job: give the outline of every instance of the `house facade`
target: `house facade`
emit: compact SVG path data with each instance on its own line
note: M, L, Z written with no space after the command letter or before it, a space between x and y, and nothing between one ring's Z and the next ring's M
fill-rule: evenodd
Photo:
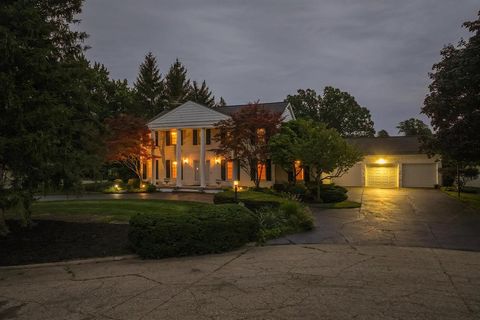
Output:
M247 187L255 185L250 178L250 174L241 169L235 162L229 161L215 155L214 151L219 145L213 138L218 134L218 130L214 125L220 121L228 119L231 115L247 105L240 105L211 108L189 101L174 109L166 111L158 115L148 123L153 142L152 157L142 163L142 173L145 180L159 187L168 188L186 188L190 187L206 189L214 189L223 187L232 186L234 181L238 181L239 185ZM261 182L261 187L269 187L276 183L287 181L288 177L284 171L269 160L262 171ZM286 102L261 104L263 108L273 112L278 112L282 114L283 121L288 121L295 118L292 109Z

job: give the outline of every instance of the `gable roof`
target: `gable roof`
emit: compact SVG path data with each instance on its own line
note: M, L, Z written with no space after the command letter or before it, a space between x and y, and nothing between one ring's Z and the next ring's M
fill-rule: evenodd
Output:
M277 113L283 113L286 108L287 108L288 104L285 102L272 102L270 103L259 103L259 107L260 106L266 110ZM236 112L237 112L246 107L250 105L248 104L245 104L241 105L233 105L221 107L217 107L213 109L217 111L218 111L227 115L231 115Z
M178 128L213 127L214 124L222 120L228 119L228 116L213 109L191 101L188 101L183 104L171 110L167 110L161 113L154 118L147 124L150 129L165 129Z
M234 113L248 106L248 104L240 105L234 105L222 107L211 108L191 101L188 101L183 104L171 110L165 110L150 120L147 125L151 129L188 128L212 127L219 121L227 119ZM285 122L296 118L295 117L291 108L287 102L274 102L272 103L259 103L263 108L269 111L281 113Z
M392 137L369 137L347 138L347 141L358 148L364 155L398 155L421 154L425 153L420 150L421 145L417 136L396 136Z

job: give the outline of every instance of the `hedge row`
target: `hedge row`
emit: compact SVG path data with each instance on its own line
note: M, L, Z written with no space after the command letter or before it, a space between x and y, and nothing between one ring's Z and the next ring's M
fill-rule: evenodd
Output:
M244 207L234 204L226 204L224 205L213 205L196 208L184 213L139 214L131 218L130 223L129 239L134 251L144 258L158 258L224 252L241 246L254 239L258 231L258 223L252 212Z

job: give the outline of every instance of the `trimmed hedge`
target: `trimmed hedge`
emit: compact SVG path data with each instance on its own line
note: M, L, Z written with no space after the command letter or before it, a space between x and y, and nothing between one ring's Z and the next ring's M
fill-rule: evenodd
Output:
M342 189L338 188L334 188L330 189L326 189L322 191L321 190L320 197L324 203L334 203L341 202L347 200L348 196L347 195Z
M143 258L159 258L223 252L239 247L254 239L258 231L258 223L250 210L235 204L226 204L224 205L207 205L196 208L184 213L138 214L130 219L129 239L133 250Z
M256 211L264 207L277 208L286 200L276 195L260 192L254 191L243 191L237 193L238 197L238 201L242 203L249 209L253 211ZM216 193L214 197L214 203L216 204L235 203L235 196L234 191L223 191L225 192Z

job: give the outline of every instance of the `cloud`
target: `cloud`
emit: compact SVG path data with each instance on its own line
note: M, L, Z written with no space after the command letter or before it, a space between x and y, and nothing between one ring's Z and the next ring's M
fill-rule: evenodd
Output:
M392 134L396 134L395 125L409 117L418 117L429 82L428 75L432 65L439 60L439 50L447 43L455 43L463 36L469 36L460 26L464 21L475 19L479 8L476 0L453 1L445 0L415 0L397 1L363 0L296 1L282 0L235 1L205 1L102 0L85 2L80 28L90 34L88 44L92 46L87 55L90 59L104 63L114 78L127 78L133 84L138 71L138 67L146 52L151 51L156 55L162 72L166 72L177 56L185 63L192 79L205 80L217 96L223 96L228 103L236 104L260 99L264 101L280 101L300 88L314 88L319 92L327 85L333 85L354 95L359 103L371 109L377 130L385 128Z

